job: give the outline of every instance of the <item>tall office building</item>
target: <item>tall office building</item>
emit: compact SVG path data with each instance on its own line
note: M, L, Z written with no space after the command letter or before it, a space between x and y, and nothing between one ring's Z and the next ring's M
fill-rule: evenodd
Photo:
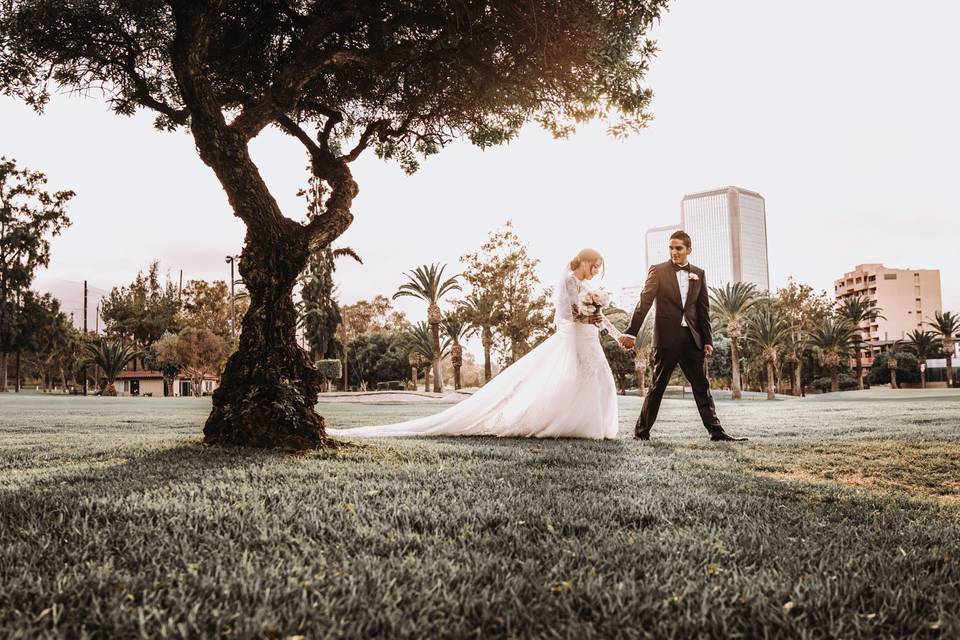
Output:
M669 260L669 238L676 230L684 230L691 236L693 248L691 262L705 270L708 286L717 287L733 282L751 282L761 291L770 290L767 245L765 202L759 193L736 187L727 187L683 196L681 204L681 223L652 228L645 235L646 268ZM632 310L638 300L643 287L642 282L621 289L621 307Z
M733 282L746 282L755 284L760 291L770 290L767 245L766 215L764 198L758 193L732 186L683 196L681 207L681 227L691 236L694 250L690 261L705 270L709 287L714 287Z

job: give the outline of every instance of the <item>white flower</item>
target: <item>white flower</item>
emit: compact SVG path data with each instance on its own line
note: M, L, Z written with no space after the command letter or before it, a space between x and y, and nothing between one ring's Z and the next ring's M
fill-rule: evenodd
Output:
M695 281L699 280L699 276L695 273L691 272L688 272L688 280L691 281Z

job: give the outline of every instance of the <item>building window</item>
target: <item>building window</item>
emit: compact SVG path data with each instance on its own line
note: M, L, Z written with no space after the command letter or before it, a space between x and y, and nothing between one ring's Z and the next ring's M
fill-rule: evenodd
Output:
M896 280L897 278L897 274L895 273L885 273L884 276L884 280Z

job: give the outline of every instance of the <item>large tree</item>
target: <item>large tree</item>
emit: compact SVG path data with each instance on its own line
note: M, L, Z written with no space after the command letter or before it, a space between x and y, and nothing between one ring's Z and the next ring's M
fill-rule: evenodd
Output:
M957 337L960 336L960 315L949 311L938 312L935 312L934 320L927 323L929 327L933 329L933 334L939 337L946 362L946 369L947 387L953 387L953 373L952 358L954 351L954 347Z
M462 256L461 260L465 265L463 276L470 286L472 299L492 303L489 316L495 319L494 338L504 364L508 365L520 358L549 333L553 310L550 303L551 290L542 290L537 272L539 260L530 256L527 246L518 235L511 222L507 221L503 227L490 234L479 250ZM483 327L482 318L474 318L471 312L468 316L477 325Z
M793 376L793 392L795 396L802 395L804 382L813 380L812 369L820 366L814 350L812 336L827 317L833 313L835 302L825 291L816 292L813 288L790 277L787 286L779 289L773 297L773 303L779 314L790 327L786 360L791 364Z
M730 387L732 400L738 400L742 398L739 361L740 353L738 341L743 335L743 325L752 306L757 302L759 295L753 283L737 282L727 284L721 288L710 288L710 295L711 308L715 311L715 322L718 330L717 334L730 338L732 374Z
M474 284L475 290L458 303L458 310L464 319L477 329L480 335L483 352L484 383L490 382L492 375L491 352L493 345L494 329L500 322L500 311L495 299L495 293L490 290L479 291Z
M405 297L415 297L428 303L428 322L433 338L434 348L432 362L434 377L434 392L439 393L443 388L440 348L440 326L442 322L442 313L438 303L449 293L462 290L457 275L444 279L443 275L446 265L441 266L435 263L430 265L424 265L404 274L409 280L400 286L392 298Z
M184 289L182 295L181 326L208 330L227 340L231 338L231 303L228 283L219 279L209 283L205 280L190 280Z
M139 272L130 285L113 288L102 302L100 314L105 326L105 333L110 336L133 342L143 349L148 349L167 332L175 333L180 330L183 317L181 313L182 304L180 292L168 276L165 281L161 282L158 263L155 259L149 266L146 273Z
M323 359L343 359L345 344L337 335L342 323L342 316L335 292L336 288L333 278L337 258L350 257L362 264L362 260L352 248L333 249L329 246L315 248L311 253L306 272L300 276L300 299L297 304L299 318L308 346L309 355L313 362Z
M863 380L865 374L862 364L863 337L861 333L864 329L863 325L868 324L867 329L869 333L869 324L879 319L886 319L876 301L866 296L858 294L845 298L838 303L837 314L849 320L854 328L853 343L857 375L858 387L861 391L864 387Z
M14 160L0 157L0 391L7 391L8 354L17 350L16 344L23 341L17 336L21 329L28 326L21 318L24 300L38 268L50 264L50 236L57 236L62 229L70 225L65 206L74 195L73 191L59 191L51 193L45 190L46 178L41 172L18 168ZM4 77L0 71L0 84ZM0 31L0 43L4 42Z
M325 439L323 420L314 411L319 375L295 339L296 314L291 293L296 278L305 268L311 245L327 246L350 226L357 189L350 166L369 147L413 172L419 159L461 136L482 147L508 142L531 120L560 136L571 133L578 122L607 116L612 134L623 134L646 125L652 92L641 83L656 48L645 36L666 6L666 0L580 0L482 3L382 0L378 2L195 0L92 1L10 0L0 5L0 89L42 110L54 85L106 97L117 114L129 114L143 107L157 112L158 129L189 128L199 154L220 181L236 216L246 224L247 234L239 265L252 304L243 321L239 350L230 358L204 430L207 442L303 448L321 445ZM311 172L327 186L323 213L303 223L284 216L251 158L250 140L275 125L303 144L310 156Z
M785 345L789 343L790 333L790 325L780 317L776 309L769 299L764 299L762 303L756 306L748 316L746 338L758 351L766 369L766 391L768 400L774 400L776 388L775 384L780 352Z

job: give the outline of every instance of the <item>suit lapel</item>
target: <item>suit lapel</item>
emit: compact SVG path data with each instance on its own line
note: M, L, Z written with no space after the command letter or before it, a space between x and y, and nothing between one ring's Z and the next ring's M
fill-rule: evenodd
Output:
M701 281L698 273L698 278L695 280L688 280L688 291L684 310L691 306L692 302L697 298ZM690 273L693 273L692 269Z

